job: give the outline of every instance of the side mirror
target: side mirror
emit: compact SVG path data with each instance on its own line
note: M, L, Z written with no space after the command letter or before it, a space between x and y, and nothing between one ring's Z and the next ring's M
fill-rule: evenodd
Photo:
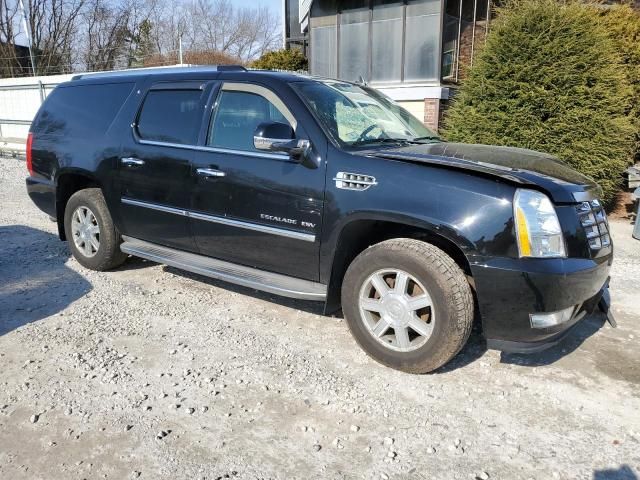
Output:
M278 152L283 152L289 154L291 158L304 165L310 168L317 168L317 164L311 160L311 143L307 140L299 139L295 139L295 133L293 129L290 125L278 122L264 122L259 124L254 133L254 147L259 150Z
M282 151L275 148L275 144L283 144L291 142L296 137L293 128L288 124L277 122L264 122L258 125L254 133L254 145L256 149L268 151Z

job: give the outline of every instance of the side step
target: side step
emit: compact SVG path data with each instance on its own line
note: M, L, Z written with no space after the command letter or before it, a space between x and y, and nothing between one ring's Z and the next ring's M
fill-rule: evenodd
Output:
M120 247L123 252L135 256L209 277L218 279L250 288L288 297L309 300L325 301L327 289L326 285L310 281L239 265L208 257L178 250L129 237L123 236L124 241Z

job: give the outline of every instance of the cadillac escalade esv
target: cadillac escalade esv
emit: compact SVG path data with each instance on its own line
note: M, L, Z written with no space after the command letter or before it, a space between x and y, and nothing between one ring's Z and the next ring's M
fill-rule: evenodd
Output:
M82 75L55 88L34 118L27 142L28 193L37 206L57 221L60 239L67 240L75 258L82 266L96 270L114 269L132 255L274 294L324 302L326 314L342 310L355 340L373 358L386 365L409 372L429 372L445 364L465 346L475 317L490 348L521 352L536 351L558 342L578 321L599 305L606 309L612 248L605 212L598 199L599 189L592 181L549 155L521 149L443 142L414 117L383 94L364 85L328 79L226 66L145 70Z

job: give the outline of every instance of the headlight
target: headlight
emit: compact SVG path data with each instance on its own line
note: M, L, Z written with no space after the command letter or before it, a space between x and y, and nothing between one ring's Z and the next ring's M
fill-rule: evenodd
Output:
M545 258L566 256L563 236L554 206L546 195L534 190L517 189L514 199L514 213L519 253L520 257L532 257Z

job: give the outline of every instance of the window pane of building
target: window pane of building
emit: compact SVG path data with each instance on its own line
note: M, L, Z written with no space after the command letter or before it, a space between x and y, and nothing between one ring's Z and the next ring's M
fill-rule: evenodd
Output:
M362 8L357 10L343 11L340 17L340 35L339 58L339 78L350 81L357 81L361 75L364 80L369 80L368 57L369 33L369 21L370 13L369 9Z
M438 63L440 59L439 46L440 17L439 12L440 4L439 0L420 1L408 2L406 16L405 60L404 75L405 81L437 80L438 74Z
M402 58L402 32L403 34L402 22L403 8L402 3L394 3L396 4L378 5L374 4L372 22L372 80L377 81L392 82L401 80Z
M286 38L298 38L303 36L301 30L300 26L299 11L299 3L296 1L289 1L285 3L285 18Z
M455 77L455 70L458 51L458 32L459 28L461 0L446 0L445 5L443 36L442 69L442 76L443 80L453 80Z
M311 72L315 75L325 76L334 78L337 77L336 51L337 47L337 32L335 25L311 27Z

